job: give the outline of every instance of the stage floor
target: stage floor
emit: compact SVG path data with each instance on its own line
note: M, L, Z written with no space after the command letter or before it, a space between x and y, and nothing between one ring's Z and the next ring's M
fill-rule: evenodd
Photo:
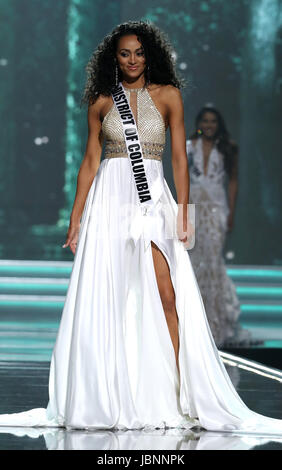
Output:
M60 450L196 450L262 450L277 449L282 450L282 436L248 435L239 435L228 433L218 433L199 430L192 431L171 429L164 430L142 431L69 431L59 429L14 428L0 427L0 450L37 450L41 449ZM233 383L241 397L248 407L261 414L275 418L282 419L282 403L281 399L282 383L282 371L264 365L226 352L221 352L221 356ZM1 361L0 366L0 414L24 411L33 408L47 406L48 398L48 392L49 362L10 362Z

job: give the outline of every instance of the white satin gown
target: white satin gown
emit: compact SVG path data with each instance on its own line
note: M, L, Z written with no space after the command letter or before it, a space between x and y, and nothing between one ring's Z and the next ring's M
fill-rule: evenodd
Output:
M166 237L164 227L176 221L177 207L163 174L162 155L165 143L165 124L147 88L125 92L134 110L143 151L145 167L155 205L153 211L145 216L141 211L129 159L126 153L121 122L114 104L104 119L102 129L106 142L105 156L89 190L82 216L78 242L58 333L51 360L49 384L49 402L46 408L39 408L24 412L0 416L0 426L39 426L64 427L68 429L106 429L191 428L198 426L210 431L269 433L282 434L282 421L262 416L248 409L235 390L216 347L207 320L201 296L188 253L176 237ZM179 326L180 349L179 354L180 378L177 370L175 356L156 280L150 241L155 242L167 260L175 292ZM124 208L134 204L136 208L131 217L126 217Z

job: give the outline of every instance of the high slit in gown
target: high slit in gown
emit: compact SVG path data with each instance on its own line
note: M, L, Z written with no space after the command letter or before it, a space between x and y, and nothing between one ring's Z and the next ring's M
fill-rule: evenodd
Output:
M162 159L166 134L165 123L147 88L131 90L124 88L135 116L143 152L145 168L155 208L147 215L142 213L124 141L122 125L114 103L102 122L102 130L105 140L105 155L89 190L82 215L77 247L59 328L51 359L49 383L49 402L46 408L38 408L28 411L0 416L0 426L41 426L64 427L68 429L99 429L192 428L198 426L210 431L282 434L282 420L266 417L250 410L241 399L233 386L213 339L206 316L202 299L187 250L177 236L167 236L171 222L175 222L178 208L164 177ZM151 240L157 245L167 261L175 294L179 331L179 374L176 364L176 360L157 284L152 254ZM136 209L128 215L128 206Z

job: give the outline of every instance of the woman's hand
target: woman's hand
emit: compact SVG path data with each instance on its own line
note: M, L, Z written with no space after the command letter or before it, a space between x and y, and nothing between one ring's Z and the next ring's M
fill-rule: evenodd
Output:
M80 227L80 223L75 223L71 222L68 229L66 241L62 248L67 248L65 247L69 246L73 254L75 254L78 238Z
M184 243L184 247L186 250L190 248L192 248L192 242L195 231L194 227L187 216L183 216L183 212L180 210L177 215L177 233L179 240L183 242Z

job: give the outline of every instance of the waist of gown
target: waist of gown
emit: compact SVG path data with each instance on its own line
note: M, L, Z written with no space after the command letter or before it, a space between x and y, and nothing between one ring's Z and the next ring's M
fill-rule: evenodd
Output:
M121 141L115 141L107 140L105 148L105 159L114 158L127 158L128 156L127 150L125 142ZM162 162L162 156L164 151L165 145L161 143L141 142L142 150L144 159L154 159Z

